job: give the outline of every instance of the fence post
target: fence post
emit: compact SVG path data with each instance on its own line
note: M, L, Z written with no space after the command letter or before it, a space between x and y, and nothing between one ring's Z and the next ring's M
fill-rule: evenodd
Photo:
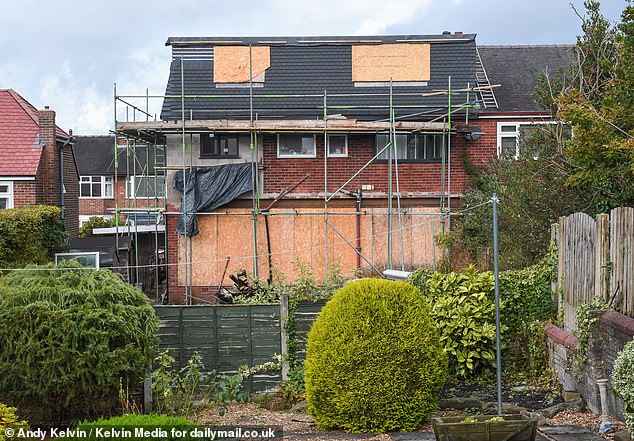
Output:
M610 247L609 215L605 214L600 214L596 216L597 230L597 240L595 250L595 290L594 294L595 298L599 298L609 302L608 286L609 276L609 270L608 266Z
M152 413L152 383L149 371L145 376L144 381L144 413Z
M290 368L287 356L288 338L286 328L286 324L288 319L289 307L289 297L287 293L283 293L280 297L280 339L282 358L281 377L282 381L287 381Z

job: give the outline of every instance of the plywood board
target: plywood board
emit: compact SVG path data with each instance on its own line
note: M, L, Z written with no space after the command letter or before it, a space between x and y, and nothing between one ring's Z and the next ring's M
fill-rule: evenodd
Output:
M254 82L264 82L264 73L270 66L270 48L267 46L258 46L254 47L242 46L216 46L214 49L214 64L213 81L219 83L242 83L249 82L251 72L253 77Z
M403 82L412 81L430 81L430 44L381 44L379 45L352 45L352 81L357 82L374 82L397 81Z

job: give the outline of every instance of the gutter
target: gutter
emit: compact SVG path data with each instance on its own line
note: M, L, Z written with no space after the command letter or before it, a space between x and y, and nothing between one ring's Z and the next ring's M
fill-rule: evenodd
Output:
M63 154L64 152L64 148L74 143L75 139L72 135L72 130L69 130L69 136L64 142L59 151L60 173L60 197L61 215L61 219L65 221L65 196L64 173L64 158Z

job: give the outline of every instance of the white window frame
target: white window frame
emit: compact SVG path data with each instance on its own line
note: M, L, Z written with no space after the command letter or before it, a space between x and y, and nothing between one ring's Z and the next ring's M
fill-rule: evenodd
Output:
M557 124L557 121L501 121L497 123L497 157L502 158L502 138L509 138L514 137L516 145L514 159L518 161L520 153L520 127L523 126L537 125L552 124ZM514 126L515 130L512 132L502 132L502 126Z
M8 185L8 190L5 192L0 192L0 199L5 199L7 200L7 204L6 209L9 209L14 208L14 198L13 185L13 181L1 181L0 179L0 185L5 186L3 185Z
M303 134L287 133L277 134L277 158L316 158L317 149L316 146L316 134ZM310 137L312 137L313 141L313 146L312 153L308 154L282 154L280 151L280 137L282 136Z
M86 257L88 258L93 257L94 261L94 266L83 266L86 268L90 268L99 269L100 267L99 257L100 253L98 252L77 252L73 253L55 253L55 264L57 265L64 261L73 260L80 262L78 259L82 257Z
M114 199L114 176L96 175L81 175L79 181L80 187L79 191L80 195L80 199ZM94 184L93 179L95 177L99 177L101 186L101 196L92 196L92 185ZM81 188L82 184L89 184L91 189L91 196L81 196ZM107 194L107 189L110 189L110 194ZM88 181L83 179L88 178Z
M126 182L125 195L126 199L135 199L135 195L131 191L136 185L136 180L137 176L133 176L129 176ZM145 199L143 200L152 199L164 199L166 192L165 183L165 179L157 188L159 195L155 196L136 196L136 199ZM155 178L153 174L149 176L138 176L140 178ZM159 175L156 178L160 178L165 176ZM151 188L154 189L154 187Z
M326 151L328 157L348 157L348 135L343 133L332 133L326 135L327 145ZM344 137L344 143L343 152L339 153L330 153L330 137Z

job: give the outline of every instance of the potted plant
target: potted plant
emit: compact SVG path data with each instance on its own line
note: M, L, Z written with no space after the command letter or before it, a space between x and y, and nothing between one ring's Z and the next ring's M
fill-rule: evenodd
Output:
M436 441L535 441L537 430L537 420L521 415L505 415L499 416L482 415L465 418L461 417L436 417L431 419Z

